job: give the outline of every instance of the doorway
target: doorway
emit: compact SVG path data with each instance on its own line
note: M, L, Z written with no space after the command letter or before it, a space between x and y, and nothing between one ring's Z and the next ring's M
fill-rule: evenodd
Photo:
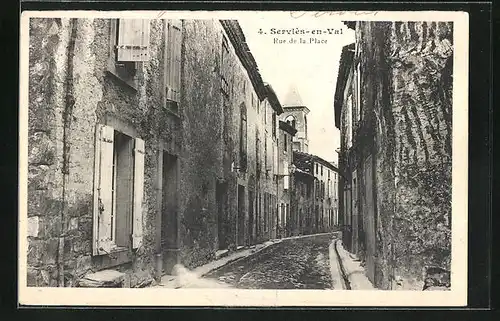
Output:
M255 240L254 233L253 234L254 221L255 209L254 211L255 203L254 192L250 190L249 191L249 203L248 207L249 211L249 215L248 234L250 244L254 244Z
M163 155L162 195L161 240L161 245L163 257L163 273L171 273L173 266L178 263L178 179L178 160L176 156L164 152Z
M223 250L228 248L228 238L227 240L228 233L227 210L227 183L221 182L216 182L216 198L217 208L218 240L218 249Z
M238 215L237 220L238 224L237 233L237 245L239 246L243 246L245 241L245 187L241 185L238 185Z

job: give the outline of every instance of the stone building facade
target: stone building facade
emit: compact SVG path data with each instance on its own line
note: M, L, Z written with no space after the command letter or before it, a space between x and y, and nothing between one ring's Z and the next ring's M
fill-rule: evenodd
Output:
M291 236L294 227L297 221L297 218L291 210L291 204L294 191L293 160L293 151L292 147L293 137L297 132L297 130L286 122L279 121L279 137L278 142L280 145L278 149L278 173L276 176L277 182L278 198L279 202L278 207L278 237L286 237Z
M102 286L141 287L170 272L175 262L193 267L215 259L218 250L232 249L276 236L273 222L277 221L277 159L280 152L277 117L283 110L271 87L263 83L237 21L199 20L158 20L34 18L30 20L28 170L28 286Z
M349 250L359 255L366 263L367 277L378 287L384 289L412 289L421 290L429 284L449 286L449 275L451 256L451 138L453 35L453 24L445 22L347 22L348 26L356 31L356 43L343 47L335 96L335 123L341 132L341 147L339 165L342 176L340 189L344 243Z

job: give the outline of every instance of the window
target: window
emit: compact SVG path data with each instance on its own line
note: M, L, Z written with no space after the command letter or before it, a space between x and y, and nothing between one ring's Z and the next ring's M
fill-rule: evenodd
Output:
M138 138L134 138L114 130L111 126L99 125L96 131L96 143L94 190L94 219L93 255L104 255L120 249L133 248L138 248L142 241L142 209L144 178L144 141Z
M353 94L349 93L346 103L346 109L345 113L346 121L346 130L347 142L347 146L349 149L352 145L352 130L353 132L352 125L352 95Z
M285 160L283 164L284 182L284 188L285 190L289 189L289 175L288 162L286 161Z
M285 119L285 120L287 124L293 127L294 129L296 126L296 121L294 116L290 115Z
M276 112L273 111L272 116L272 133L273 137L276 137L276 133L277 121Z
M315 164L316 169L315 170L317 175L319 172L319 168L318 163Z
M263 103L264 117L264 123L266 124L268 123L267 114L268 116L267 110L268 108L267 103Z
M241 170L245 171L247 166L247 111L246 107L244 103L243 102L240 106L240 162L239 166Z
M255 142L256 150L256 169L257 173L260 173L261 169L261 163L260 146L261 142L260 144L259 132L257 130L256 133L256 138Z
M228 60L229 54L228 41L226 37L223 34L222 43L221 64L221 69L220 73L221 79L221 90L227 97L229 94L229 73L230 69L229 62L229 58Z
M288 141L287 136L285 133L283 136L284 140L283 138L284 144L284 151L287 152L287 147L288 149L287 144L287 139Z
M266 175L267 175L268 165L268 160L267 143L267 131L266 134L264 137L264 170L266 171Z
M136 78L137 64L144 62L149 60L149 35L150 21L142 19L114 19L111 21L110 34L110 53L108 61L108 71L132 87L137 88Z
M306 140L308 136L308 128L307 121L307 117L308 116L304 115L304 122L305 136Z
M165 51L164 55L165 63L164 62L165 70L165 87L166 107L178 112L178 106L180 102L181 80L182 54L182 20L172 19L174 20L167 20L165 33L166 35Z
M321 176L323 176L323 166L320 166L321 170Z
M273 144L273 167L274 173L278 173L278 148L277 146Z
M358 61L356 65L356 72L355 70L356 76L356 118L357 122L359 122L362 118L361 98L361 79L360 62Z

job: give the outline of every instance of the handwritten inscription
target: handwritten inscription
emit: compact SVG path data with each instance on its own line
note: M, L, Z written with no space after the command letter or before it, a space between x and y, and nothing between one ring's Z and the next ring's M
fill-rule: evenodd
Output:
M296 19L304 17L312 17L317 18L323 16L342 16L346 14L351 13L357 16L360 15L368 15L375 16L379 13L376 11L356 11L352 12L346 11L305 11L299 12L301 11L291 11L290 14L291 17Z

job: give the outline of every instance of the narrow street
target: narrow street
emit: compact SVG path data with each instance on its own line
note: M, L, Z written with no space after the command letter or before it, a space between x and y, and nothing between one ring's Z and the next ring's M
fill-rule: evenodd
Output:
M250 289L331 289L339 287L338 281L334 281L337 274L337 258L330 245L335 238L335 234L323 234L321 235L286 239L279 243L270 246L251 256L233 262L209 273L203 277L223 282L235 288ZM335 262L332 270L330 262Z

